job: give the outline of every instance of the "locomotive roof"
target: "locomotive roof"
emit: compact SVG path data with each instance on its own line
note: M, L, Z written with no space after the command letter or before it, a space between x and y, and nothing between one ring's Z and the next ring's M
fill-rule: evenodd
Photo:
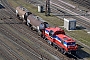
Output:
M57 37L66 42L74 42L76 41L66 35L62 34L56 34ZM46 30L50 31L51 30L55 33L57 31L62 31L60 32L65 31L58 27L49 27L51 28L46 28Z
M52 30L54 32L59 31L63 31L61 28L57 27L50 27L45 29L49 30L48 31Z
M59 35L55 35L57 36L62 40L66 42L74 42L76 41L66 35L61 34L57 34Z

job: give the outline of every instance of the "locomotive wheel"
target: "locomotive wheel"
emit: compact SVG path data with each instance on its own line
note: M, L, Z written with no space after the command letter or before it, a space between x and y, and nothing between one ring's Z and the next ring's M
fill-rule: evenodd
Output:
M57 46L53 43L52 42L52 46L57 49Z
M46 40L48 39L44 36L44 38L42 39Z
M59 49L57 50L61 52L61 50L59 47L56 49Z
M30 26L30 25L27 21L27 26L31 27Z
M49 40L46 41L51 45L52 45L52 42Z
M66 52L62 47L60 50L62 54L66 54Z

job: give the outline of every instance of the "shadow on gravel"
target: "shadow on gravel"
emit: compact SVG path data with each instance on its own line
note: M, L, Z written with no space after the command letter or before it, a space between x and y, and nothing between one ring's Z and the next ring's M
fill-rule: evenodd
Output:
M78 58L81 59L86 58L90 58L90 54L88 52L83 50L84 47L83 47L79 45L78 44L79 47L77 53Z
M80 30L87 29L85 27L81 26L76 26L76 30Z
M5 7L0 4L0 9L5 9Z
M66 54L66 56L70 58L74 58L76 60L87 58L90 58L90 54L83 50L84 47L83 47L79 45L78 44L79 47L76 54L72 54L75 56L69 55L71 54Z

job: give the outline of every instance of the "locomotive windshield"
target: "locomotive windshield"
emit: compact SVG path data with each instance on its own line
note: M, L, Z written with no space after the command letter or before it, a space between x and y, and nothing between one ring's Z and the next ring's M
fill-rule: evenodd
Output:
M75 42L68 42L67 45L75 45Z

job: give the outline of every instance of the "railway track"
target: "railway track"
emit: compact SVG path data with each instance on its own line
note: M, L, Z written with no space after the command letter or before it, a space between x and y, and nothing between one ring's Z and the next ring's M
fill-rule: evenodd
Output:
M78 1L74 0L70 0L72 1L79 4L80 5L85 7L89 9L90 9L90 3L89 5L90 1L88 0L89 1L85 0L76 0Z
M19 28L20 28L20 27L19 26ZM16 29L17 29L17 28L16 27ZM21 29L22 29L22 28L21 27ZM26 31L26 30L25 29L25 31ZM20 32L20 31L19 30L19 32ZM24 31L23 30L23 32L24 32ZM25 34L26 34L26 33L25 32ZM12 34L11 33L11 35L12 35ZM36 41L35 40L35 42L36 42Z
M84 26L89 27L89 23L85 21L83 21L80 19L81 21L78 21L78 23L80 25L80 24L83 24ZM56 10L54 8L51 10L56 11L58 12L57 9ZM68 16L68 14L66 14L65 16L70 17L70 16ZM74 15L71 15L71 16L74 16ZM72 7L70 6L71 9ZM77 14L76 16L78 16ZM88 23L87 25L86 23ZM69 6L66 6L69 7ZM43 4L43 3L42 3ZM44 4L45 4L45 3ZM66 13L66 12L65 12ZM82 21L82 22L81 21ZM71 33L72 34L72 33ZM78 56L77 56L78 57ZM79 58L80 58L80 57Z
M11 22L10 20L9 23L8 22L4 22L8 24L9 24ZM5 14L4 16L6 17ZM7 15L8 15L8 14L7 13ZM3 28L3 30L4 30L4 29ZM3 32L3 31L2 30L2 32ZM6 33L6 32L5 31L5 33ZM7 34L7 36L8 36L8 35Z
M32 55L35 56L36 58L38 58L37 60L39 59L40 60L42 59L39 57L39 54L37 54L38 53L31 49L31 47L28 44L27 42L24 41L21 41L21 39L23 40L22 38L18 37L15 36L15 34L12 34L12 32L3 30L5 29L6 27L3 28L2 26L1 31L2 33L7 36L7 38L10 38L6 40L8 40L14 44L20 47L18 47L20 50L23 49L23 50L27 51L26 53L30 53L30 54L27 54L31 56ZM20 57L19 58L20 60L22 60L22 59L20 59ZM32 54L30 55L30 54ZM24 59L23 60L24 60Z
M73 55L74 58L77 59L79 59L77 57Z
M81 11L76 10L76 6L71 5L61 0L53 1L51 0L51 11L53 15L57 16L62 19L65 18L69 18L67 17L74 18L77 20L77 24L84 27L89 31L90 29L90 24L89 17L88 17L84 15L83 15ZM37 1L38 3L31 3L35 5L36 4L37 7L38 5L39 4L44 5L44 11L45 9L45 0L43 1ZM27 1L30 2L30 0ZM66 12L67 11L69 12ZM73 12L72 13L72 11L73 11Z
M12 21L4 21L5 24L9 24L10 26L12 25L10 25L11 23L10 22L12 22ZM3 29L2 33L7 28ZM13 40L13 38L16 35L12 36L12 40ZM6 17L7 18L6 15L3 15L3 17ZM9 38L11 38L11 36L9 36ZM13 27L17 25L12 26ZM4 33L7 33L7 32L4 32ZM25 44L23 41L22 42ZM7 34L8 37L8 34ZM17 38L14 38L17 39ZM8 15L8 13L7 14ZM25 47L26 47L27 45ZM17 28L16 28L17 29ZM5 34L6 35L6 34ZM18 37L19 38L19 37ZM35 55L35 54L34 55Z
M10 54L7 53L6 55L6 51L1 47L2 45L2 43L0 43L0 57L1 55L3 59L12 60L10 59L13 59L9 56L8 55ZM5 58L3 58L3 57L4 57Z
M90 30L89 28L90 28L90 23L89 23L89 19L87 19L86 17L83 16L81 16L78 14L68 10L71 9L74 11L75 9L73 10L74 9L68 6L67 6L59 1L56 1L57 4L55 4L55 1L52 2L52 5L57 7L58 10L57 10L57 12L59 11L59 12L62 12L63 11L63 13L62 16L66 17L67 18L67 17L75 18L77 20L77 22L79 25L82 25L83 27L86 27L88 30ZM68 11L68 13L67 12L64 12L64 11ZM69 8L69 9L66 9L66 8ZM63 8L61 9L61 8ZM54 3L53 2L54 2ZM64 7L63 6L64 6ZM55 11L56 11L56 10ZM54 12L54 11L53 11ZM83 19L82 19L83 18ZM84 19L84 20L83 20Z
M28 36L28 38L31 38L32 36L35 36L35 37L33 37L33 39L29 39L32 40L35 43L36 42L36 44L37 44L42 46L39 47L44 46L45 44L44 45L39 42L42 42L42 41L38 41L38 43L37 42L38 39L37 39L38 38L37 35L35 35L35 33L32 32L32 33L29 30L27 31L27 29L30 29L27 27L27 29L23 28L26 27L23 23L22 25L19 26L18 24L15 24L15 22L17 22L17 21L20 22L20 21L18 21L18 19L16 19L16 17L14 17L14 15L12 15L13 19L7 19L8 17L7 16L9 14L13 12L10 11L9 13L6 12L7 15L5 15L3 14L4 17L6 17L6 19L2 19L4 21L4 23L8 24L11 27L18 31L19 33L25 34L25 36ZM41 58L45 59L50 60L51 58L47 56L45 56L43 54L41 55L41 53L38 53L38 51L34 49L33 47L31 47L31 45L26 42L23 39L17 36L17 34L15 35L15 33L12 33L12 32L6 29L9 29L9 28L7 28L8 26L7 27L3 27L2 25L0 29L1 29L3 34L6 35L9 38L18 44L20 44L20 46L24 46L24 48L26 48L26 49L31 49L34 50L34 53L38 53L41 56ZM49 52L52 52L54 54L54 53L56 54L56 52L53 52L53 50L52 49L50 49L51 47L50 47L48 49L46 48L46 51L48 51L49 50ZM64 57L61 57L62 59L67 60L67 58L66 57L64 58ZM12 21L15 18L16 20L15 21ZM61 55L57 54L58 56L61 56ZM49 45L46 45L46 47ZM39 46L36 46L36 48ZM12 25L11 23L13 23ZM29 35L28 33L30 33ZM6 31L3 31L6 30ZM42 39L39 39L42 40ZM48 58L45 57L48 57ZM10 23L10 22L12 22ZM15 27L15 26L17 26ZM27 48L27 47L29 47ZM30 51L28 50L28 51ZM29 53L31 53L29 52ZM6 20L7 19L7 20ZM27 32L26 31L27 31ZM26 34L27 34L27 35ZM40 51L39 51L40 52ZM48 59L49 58L49 59ZM65 58L66 58L66 59Z
M66 13L66 14L64 14L64 17L68 18L67 17L75 18L77 20L77 23L79 26L82 26L82 29L85 29L86 31L89 31L90 29L89 28L90 28L90 20L85 20L85 19L83 20L81 18L77 18L77 16L79 17L78 15L74 16L74 15L71 15L63 11L63 13ZM61 11L61 13L62 15L61 16L63 16L63 14L62 14L62 10L58 9L59 11ZM67 7L71 8L74 11L73 8L68 6ZM57 13L60 13L57 11L57 7L56 10L55 10ZM84 42L85 40L81 38ZM69 33L73 35L73 33ZM63 7L64 5L61 4ZM88 46L87 47L89 49ZM67 15L70 15L70 16ZM84 16L81 16L84 17ZM58 4L59 5L59 4ZM65 6L66 6L66 5ZM75 34L74 34L75 35ZM89 43L89 42L88 42Z
M70 60L71 58L70 59L65 57L65 56L60 57L61 56L61 54L56 54L56 53L59 53L57 51L53 52L55 49L52 48L51 46L49 48L47 48L49 46L45 45L45 44L48 44L45 41L42 41L42 39L41 38L38 38L38 36L34 34L36 34L36 32L33 32L30 30L30 28L26 27L23 23L21 23L21 21L18 20L15 16L14 14L12 17L13 17L13 19L15 19L15 21L12 21L12 19L7 21L7 20L4 20L4 23L7 23L10 27L14 28L15 30L18 31L18 33L16 33L16 35L14 35L11 33L11 31L7 31L8 33L10 33L10 37L9 38L11 38L11 36L14 36L12 38L14 38L15 40L12 39L15 42L19 44L22 44L20 46L24 46L26 48L26 50L28 49L28 52L30 48L31 50L34 50L34 53L37 53L38 56L41 57L39 59L42 59L43 58L44 59L50 60L50 57L46 56L41 53L40 53L40 51L38 51L35 49L30 44L27 44L28 43L23 40L22 38L15 36L19 34L24 34L24 36L26 36L27 38L30 39L30 41L34 42L35 44L40 45L35 47L35 48L37 48L37 47L40 48L40 47L43 47L45 45L45 48L42 49L45 49L46 51L49 51L50 53L54 54L62 59L64 59L64 60ZM18 25L18 24L16 24L17 22L20 22L22 25ZM6 29L8 27L4 28L2 27L3 29ZM9 14L12 13L10 10ZM13 24L10 24L11 21ZM40 40L40 41L37 41L37 40ZM42 43L45 43L44 45ZM8 37L8 34L7 34ZM20 42L20 43L17 42ZM29 48L26 47L29 47ZM7 14L8 15L8 13ZM27 28L25 29L25 28ZM18 41L18 40L20 40ZM16 23L15 22L16 22ZM16 27L15 26L16 26ZM9 28L8 28L9 29ZM31 32L30 31L31 31ZM6 33L6 32L5 32ZM23 35L22 35L23 36ZM15 38L14 38L15 37ZM32 37L32 38L31 37ZM31 38L31 39L30 38ZM41 42L42 42L42 43ZM30 53L30 52L29 52ZM48 57L48 58L47 58ZM72 60L73 60L73 59Z
M73 55L74 58L77 59L79 59L77 57Z
M12 49L8 46L0 39L0 43L5 51L7 51L7 55L8 53L11 57L10 58L10 60L16 59L17 60L19 59L24 60L14 51L12 50L14 49ZM7 58L8 58L8 60L9 60L9 59L7 56L3 55ZM5 53L4 52L4 54L5 54Z

